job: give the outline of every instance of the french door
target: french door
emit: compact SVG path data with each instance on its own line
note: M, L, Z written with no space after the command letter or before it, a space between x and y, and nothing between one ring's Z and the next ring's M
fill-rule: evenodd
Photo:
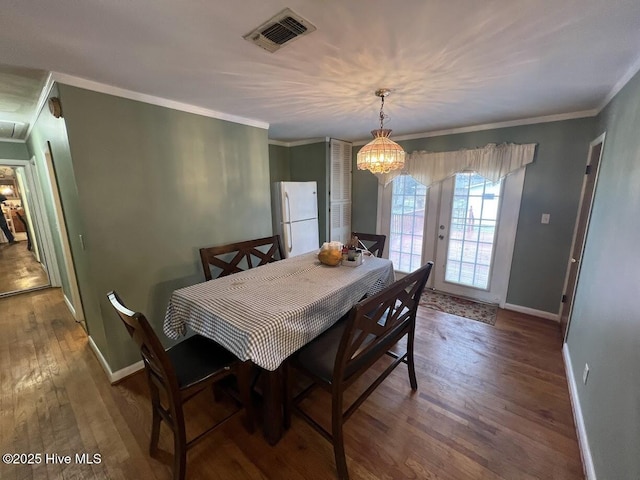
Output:
M435 264L430 285L439 291L501 305L505 304L525 169L520 169L499 182L493 183L472 172L463 172L427 188L405 175L398 177L382 192L380 206L380 230L386 233L389 240L389 256L397 271L408 273L418 268L429 260L434 260Z

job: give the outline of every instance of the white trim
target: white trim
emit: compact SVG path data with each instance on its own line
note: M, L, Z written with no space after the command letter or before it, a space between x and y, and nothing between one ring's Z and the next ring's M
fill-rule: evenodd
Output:
M503 128L561 121L581 118L594 117L599 113L598 109L588 110L561 114L529 118L470 126L427 132L405 135L393 136L394 141L410 140L424 138L488 130ZM356 141L352 142L354 146L358 146L365 145L370 140Z
M56 232L59 236L60 242L62 247L63 265L67 274L69 285L72 305L74 305L75 317L77 321L84 320L84 316L76 273L73 261L68 231L66 225L62 203L55 172L55 168L53 162L53 155L50 148L50 142L46 141L46 146L42 154L45 163L44 167L48 182L51 189L54 212L54 220L56 223Z
M90 347L93 351L106 374L110 382L113 374L109 366L101 352L95 343L90 335L88 337L88 343Z
M447 294L465 297L474 300L498 305L502 308L506 301L515 244L515 240L525 177L525 168L520 168L504 178L500 194L497 227L495 234L492 263L490 270L489 284L487 289L472 287L459 283L446 281L445 267L447 262L447 246L450 241L449 229L455 186L455 175L441 182L442 188L437 207L437 223L429 222L425 223L425 227L432 227L430 232L425 229L426 238L433 235L435 245L434 249L435 263L439 267L434 269L433 278L433 284L435 289ZM435 240L440 234L444 234L445 240ZM445 230L440 230L444 226Z
M32 198L34 205L32 205L36 212L35 224L34 227L38 231L33 233L37 235L39 260L45 267L52 287L61 287L60 266L57 259L54 246L53 235L54 232L51 225L51 220L46 210L44 193L42 185L44 180L40 178L36 157L33 155L26 170L31 174L27 176L32 192Z
M53 86L54 82L53 77L51 72L49 72L46 79L42 89L34 111L25 136L25 140L29 138L36 123L42 109L46 104L51 90Z
M376 235L381 233L385 235L389 239L389 231L382 232L383 227L382 222L381 213L383 209L383 198L385 198L384 191L384 186L377 182L377 199L376 231ZM388 258L388 248L386 242L385 244L386 251L387 252L383 252L383 256L386 253L385 258Z
M584 472L587 480L597 480L596 474L589 445L587 433L581 409L575 378L573 372L570 354L567 343L563 343L563 357L573 415L578 437L579 447L583 465Z
M22 139L3 138L1 138L0 141L0 143L22 143L22 144L26 143L26 140Z
M559 313L553 313L522 306L508 303L505 303L501 308L512 311L526 314L558 322L560 321L560 317Z
M51 72L53 81L76 87L129 99L185 112L232 122L264 129L269 129L269 123L267 122L229 114L155 96L129 90L70 75L58 72Z
M110 377L110 381L112 384L118 382L126 377L138 372L144 369L144 362L141 360L127 367L125 367L117 371L112 373Z
M623 76L617 82L609 93L605 98L598 109L599 114L608 104L626 85L640 70L640 56L638 58L631 66Z
M269 139L267 144L286 147L292 147L318 143L325 142L329 143L332 137L319 137L315 138L295 141L288 142ZM347 143L351 142L345 141Z
M586 173L583 178L579 203L576 212L576 218L572 237L570 254L567 263L565 276L562 293L567 294L568 282L570 276L571 264L571 260L575 258L575 242L577 237L579 222L579 218L583 204L587 181L587 177ZM580 256L578 270L576 273L576 277L572 303L567 314L568 322L565 331L565 338L566 338L573 308L573 303L575 300L575 289L577 289L577 283L579 279L580 267L590 221L597 185L599 175L596 173L589 211L587 216L583 241L579 251ZM593 149L596 145L601 144L600 155L598 161L599 164L598 173L604 150L604 144L606 133L605 131L590 143L585 168L585 169L591 165ZM562 314L562 300L559 305L560 317Z
M113 384L124 378L137 372L144 368L144 363L142 360L113 373L104 357L90 335L88 337L88 342L90 347L93 351L106 374L110 383Z
M63 298L65 303L76 321L80 321L83 320L77 317L76 311L72 303L67 297L67 296L63 294Z
M25 176L31 196L22 200L30 202L29 206L35 212L34 233L34 241L38 241L38 261L42 264L46 271L50 286L57 287L61 286L60 279L59 267L53 246L52 233L44 204L44 200L42 188L39 180L39 176L35 162L35 155L29 160L0 159L0 165L19 167L25 168Z

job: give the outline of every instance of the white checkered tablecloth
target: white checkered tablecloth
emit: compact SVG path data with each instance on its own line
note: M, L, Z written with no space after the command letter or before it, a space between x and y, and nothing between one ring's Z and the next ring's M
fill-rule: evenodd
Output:
M168 337L176 339L185 334L187 326L194 331L218 342L243 360L250 360L267 370L275 370L285 359L338 320L366 294L375 294L394 281L392 261L370 256L358 267L337 266L333 267L322 265L314 252L276 262L174 291L168 305L163 330Z

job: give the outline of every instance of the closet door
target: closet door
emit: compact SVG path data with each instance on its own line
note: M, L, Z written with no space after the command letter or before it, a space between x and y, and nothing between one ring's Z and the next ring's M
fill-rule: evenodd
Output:
M330 225L329 240L343 243L347 243L350 239L351 233L351 212L352 202L351 197L352 175L352 144L341 140L331 139L330 144L330 186L329 184Z

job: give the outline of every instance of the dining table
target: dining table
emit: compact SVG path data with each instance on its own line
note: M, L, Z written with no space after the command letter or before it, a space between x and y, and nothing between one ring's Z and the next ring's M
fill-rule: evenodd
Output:
M250 361L264 372L266 379L263 389L263 429L266 440L272 445L277 444L283 433L283 403L282 372L284 363L288 357L342 318L360 299L379 292L394 281L393 265L390 260L366 255L362 264L354 267L345 265L329 266L321 263L315 251L175 290L170 297L162 330L170 339L178 339L191 331L209 338L225 347L243 361Z

